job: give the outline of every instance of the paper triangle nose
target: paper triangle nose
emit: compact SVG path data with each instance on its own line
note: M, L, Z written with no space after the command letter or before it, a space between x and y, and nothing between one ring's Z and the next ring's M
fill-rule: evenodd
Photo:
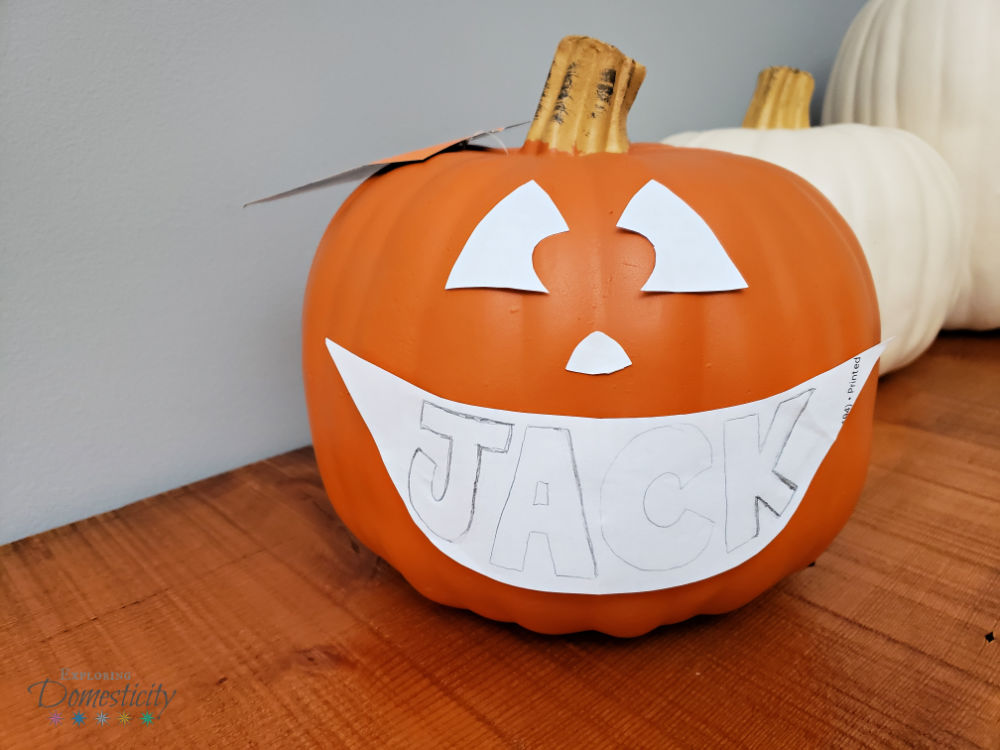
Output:
M570 357L566 365L568 371L592 375L609 374L624 369L632 364L630 359L620 344L609 336L599 331L594 331L579 342Z

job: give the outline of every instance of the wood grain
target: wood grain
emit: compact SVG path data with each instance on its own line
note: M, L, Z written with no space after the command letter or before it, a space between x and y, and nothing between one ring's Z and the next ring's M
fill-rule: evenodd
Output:
M563 747L871 747L1000 748L1000 641L985 636L1000 629L1000 335L943 336L917 364L881 380L872 465L864 495L846 528L820 560L739 611L659 629L640 639L618 640L591 633L547 638L426 601L346 531L328 504L309 448L290 453L0 548L0 747ZM61 671L129 671L141 690L159 682L176 697L152 724L108 725L74 725L64 703L62 724L53 726L28 686L47 678L58 681ZM67 688L122 688L126 681L65 680Z

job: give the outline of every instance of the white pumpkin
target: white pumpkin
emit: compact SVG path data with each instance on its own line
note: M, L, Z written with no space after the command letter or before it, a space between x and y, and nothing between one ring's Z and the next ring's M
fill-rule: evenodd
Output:
M844 38L831 75L823 110L823 123L856 122L903 128L920 136L937 149L951 166L960 184L964 215L971 231L970 262L964 269L962 287L945 327L984 329L1000 326L1000 0L871 0L858 14Z
M911 133L895 129L850 124L809 129L808 110L813 87L812 75L788 68L771 68L762 72L743 127L677 134L662 140L665 144L721 150L769 161L797 173L818 188L842 214L857 236L871 268L879 301L883 339L895 338L881 359L882 375L909 363L928 347L939 331L959 289L960 273L954 257L963 253L965 246L957 183L947 164L931 147Z

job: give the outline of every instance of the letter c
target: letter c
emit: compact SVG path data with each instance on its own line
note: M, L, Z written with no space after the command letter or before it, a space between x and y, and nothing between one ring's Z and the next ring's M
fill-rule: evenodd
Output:
M616 457L603 481L601 491L601 520L604 539L616 556L639 570L660 571L682 567L697 558L707 548L714 526L713 521L687 508L683 502L686 486L696 477L712 466L712 447L706 436L694 424L653 428L633 438ZM660 494L666 493L669 504L679 510L671 521L665 523L660 514L650 512L650 492L655 485Z

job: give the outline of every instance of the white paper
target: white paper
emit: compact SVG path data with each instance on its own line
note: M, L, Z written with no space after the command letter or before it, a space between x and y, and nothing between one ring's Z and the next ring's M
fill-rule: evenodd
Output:
M379 159L338 172L334 174L285 191L245 203L243 207L269 202L340 184L367 179L389 166L421 162L459 146L465 146L483 138L493 138L499 141L506 152L506 147L497 135L503 131L529 124L530 120L506 126L479 131L467 136L391 157Z
M631 365L631 360L621 345L608 335L600 331L594 331L579 342L570 356L565 369L574 372L593 375L608 374L621 370Z
M618 227L641 234L651 242L655 251L654 269L641 290L647 292L705 292L726 291L747 288L746 282L707 223L682 199L660 183L650 179L630 200L617 223Z
M755 402L699 413L657 417L604 419L536 414L491 409L449 401L422 390L327 340L328 350L374 440L389 475L415 524L439 550L460 564L496 580L523 588L556 592L598 594L635 592L668 588L708 578L744 563L771 542L792 517L885 345L880 344L792 389Z
M453 266L446 284L446 289L465 288L500 288L528 291L548 292L533 268L533 254L535 246L548 236L567 231L569 228L550 196L533 180L515 189L492 208L474 229Z

